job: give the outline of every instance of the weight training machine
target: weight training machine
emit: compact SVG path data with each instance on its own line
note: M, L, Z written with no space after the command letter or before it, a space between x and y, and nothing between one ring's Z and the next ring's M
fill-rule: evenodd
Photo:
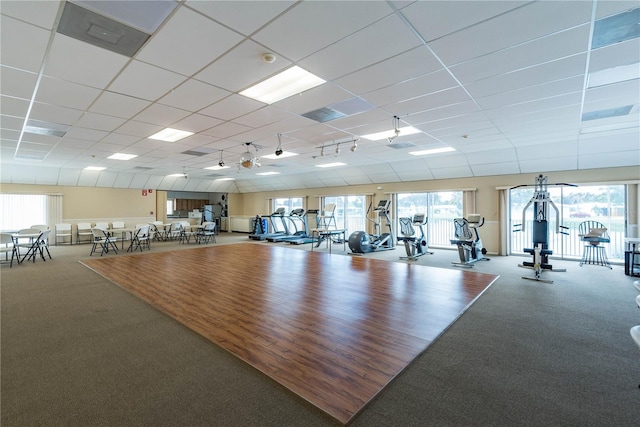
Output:
M540 175L536 178L534 194L523 210L522 223L514 225L514 232L522 232L526 222L526 212L532 204L534 208L534 216L532 226L532 232L533 248L524 248L523 251L533 256L533 262L524 262L518 265L520 267L534 269L534 277L530 277L522 276L523 279L533 280L548 283L553 283L553 281L540 278L544 270L552 271L565 272L567 269L554 269L549 262L549 256L554 253L549 248L548 212L550 207L554 209L556 214L556 234L568 235L568 227L560 225L560 215L558 209L551 199L548 190L548 177ZM577 186L573 184L560 183L552 185L559 186ZM522 185L510 188L512 189L531 186L529 185Z
M418 214L414 214L413 218L407 217L399 217L400 229L402 236L398 236L398 241L404 243L405 248L407 255L406 257L400 257L400 259L412 261L425 254L433 254L433 252L428 251L428 242L423 228L426 224L428 220L426 214L422 213ZM415 231L417 227L418 232Z
M458 252L460 261L452 262L452 265L463 267L473 267L476 262L482 260L487 261L491 260L483 256L487 252L483 245L479 234L478 229L484 225L484 217L479 214L469 214L467 218L454 218L455 234L455 239L450 240L451 244L457 245Z
M377 214L375 220L367 216L368 220L374 223L375 230L375 234L370 235L363 231L355 231L349 236L348 243L351 251L350 255L358 255L375 251L387 250L391 250L395 249L396 243L389 214L390 200L380 200L374 211ZM381 217L385 218L389 232L380 234L381 224Z

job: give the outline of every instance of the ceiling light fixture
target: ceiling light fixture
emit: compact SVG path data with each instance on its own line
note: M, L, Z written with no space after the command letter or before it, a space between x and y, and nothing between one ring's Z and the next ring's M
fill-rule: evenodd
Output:
M339 154L341 150L340 149L339 144L336 144L336 146L335 153L338 154Z
M392 143L394 139L398 137L400 133L399 126L399 120L400 120L398 116L394 116L392 120L392 125L394 128L394 135L392 136L387 137L388 143Z
M350 148L350 151L353 152L355 152L357 149L357 141L359 140L355 139L353 140L353 144Z
M86 167L85 166L84 170L97 171L101 171L106 169L106 167L90 166Z
M159 140L167 142L175 142L189 136L193 135L193 132L179 130L170 128L167 128L159 132L148 137L150 139Z
M129 160L134 158L138 156L137 155L121 153L114 153L114 154L108 157L107 158L107 159L120 160Z
M415 156L419 156L433 154L456 151L454 148L450 147L445 147L441 148L432 149L417 151L410 152L408 153Z
M249 146L253 146L257 155L259 148L263 148L252 142L248 142L243 144L246 146L246 152L242 156L239 162L239 165L250 170L253 166L260 167L261 165L259 161L259 158L249 151Z
M218 164L219 167L222 168L226 165L225 164L223 160L223 150L220 150L220 158Z
M343 166L347 164L340 162L332 162L334 163L319 164L315 166L317 167L324 168L328 168L332 167Z
M279 156L283 154L283 151L281 147L281 134L279 133L277 134L278 140L278 145L276 149L275 154L277 156Z
M326 81L303 69L297 66L294 66L286 70L245 90L239 93L242 95L267 104L271 104L325 83Z

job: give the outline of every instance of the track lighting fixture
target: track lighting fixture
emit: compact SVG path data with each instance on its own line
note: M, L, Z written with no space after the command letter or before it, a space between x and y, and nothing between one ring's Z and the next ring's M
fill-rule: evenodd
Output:
M276 149L275 154L276 156L280 156L283 152L282 148L281 147L281 134L279 133L277 134L278 140L278 145Z
M399 136L400 132L399 128L399 124L400 120L398 116L393 116L394 135L387 138L388 142L391 143Z
M323 144L322 146L315 148L320 148L320 157L325 156L325 148L334 147L335 145L335 155L337 156L341 151L340 144L347 144L352 143L353 145L348 149L352 152L355 152L357 148L357 141L360 139L354 138L346 140L336 142L335 140L330 143Z
M353 152L355 152L357 149L357 139L355 139L353 140L353 144L350 148L350 151Z
M224 167L225 165L224 161L223 160L223 150L220 150L220 157L218 165L221 167Z

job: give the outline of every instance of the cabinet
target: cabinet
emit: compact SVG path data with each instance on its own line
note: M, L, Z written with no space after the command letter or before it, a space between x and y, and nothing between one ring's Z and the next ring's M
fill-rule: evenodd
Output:
M192 211L195 209L201 209L203 205L209 204L209 201L205 199L176 199L176 205L175 210L180 211Z

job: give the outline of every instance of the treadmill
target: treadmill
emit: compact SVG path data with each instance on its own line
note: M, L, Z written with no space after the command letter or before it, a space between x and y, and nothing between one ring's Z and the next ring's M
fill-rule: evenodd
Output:
M292 227L293 228L287 228L288 234L269 237L266 239L271 242L285 242L303 237L308 235L308 232L306 228L306 222L304 219L305 210L301 208L296 208L291 211L288 217L288 219ZM296 225L296 222L300 222L300 226Z
M285 210L282 206L270 215L265 215L269 220L271 224L272 232L270 233L256 234L252 234L248 237L253 240L258 240L262 241L275 236L282 235L288 235L286 224L284 219L285 215Z

